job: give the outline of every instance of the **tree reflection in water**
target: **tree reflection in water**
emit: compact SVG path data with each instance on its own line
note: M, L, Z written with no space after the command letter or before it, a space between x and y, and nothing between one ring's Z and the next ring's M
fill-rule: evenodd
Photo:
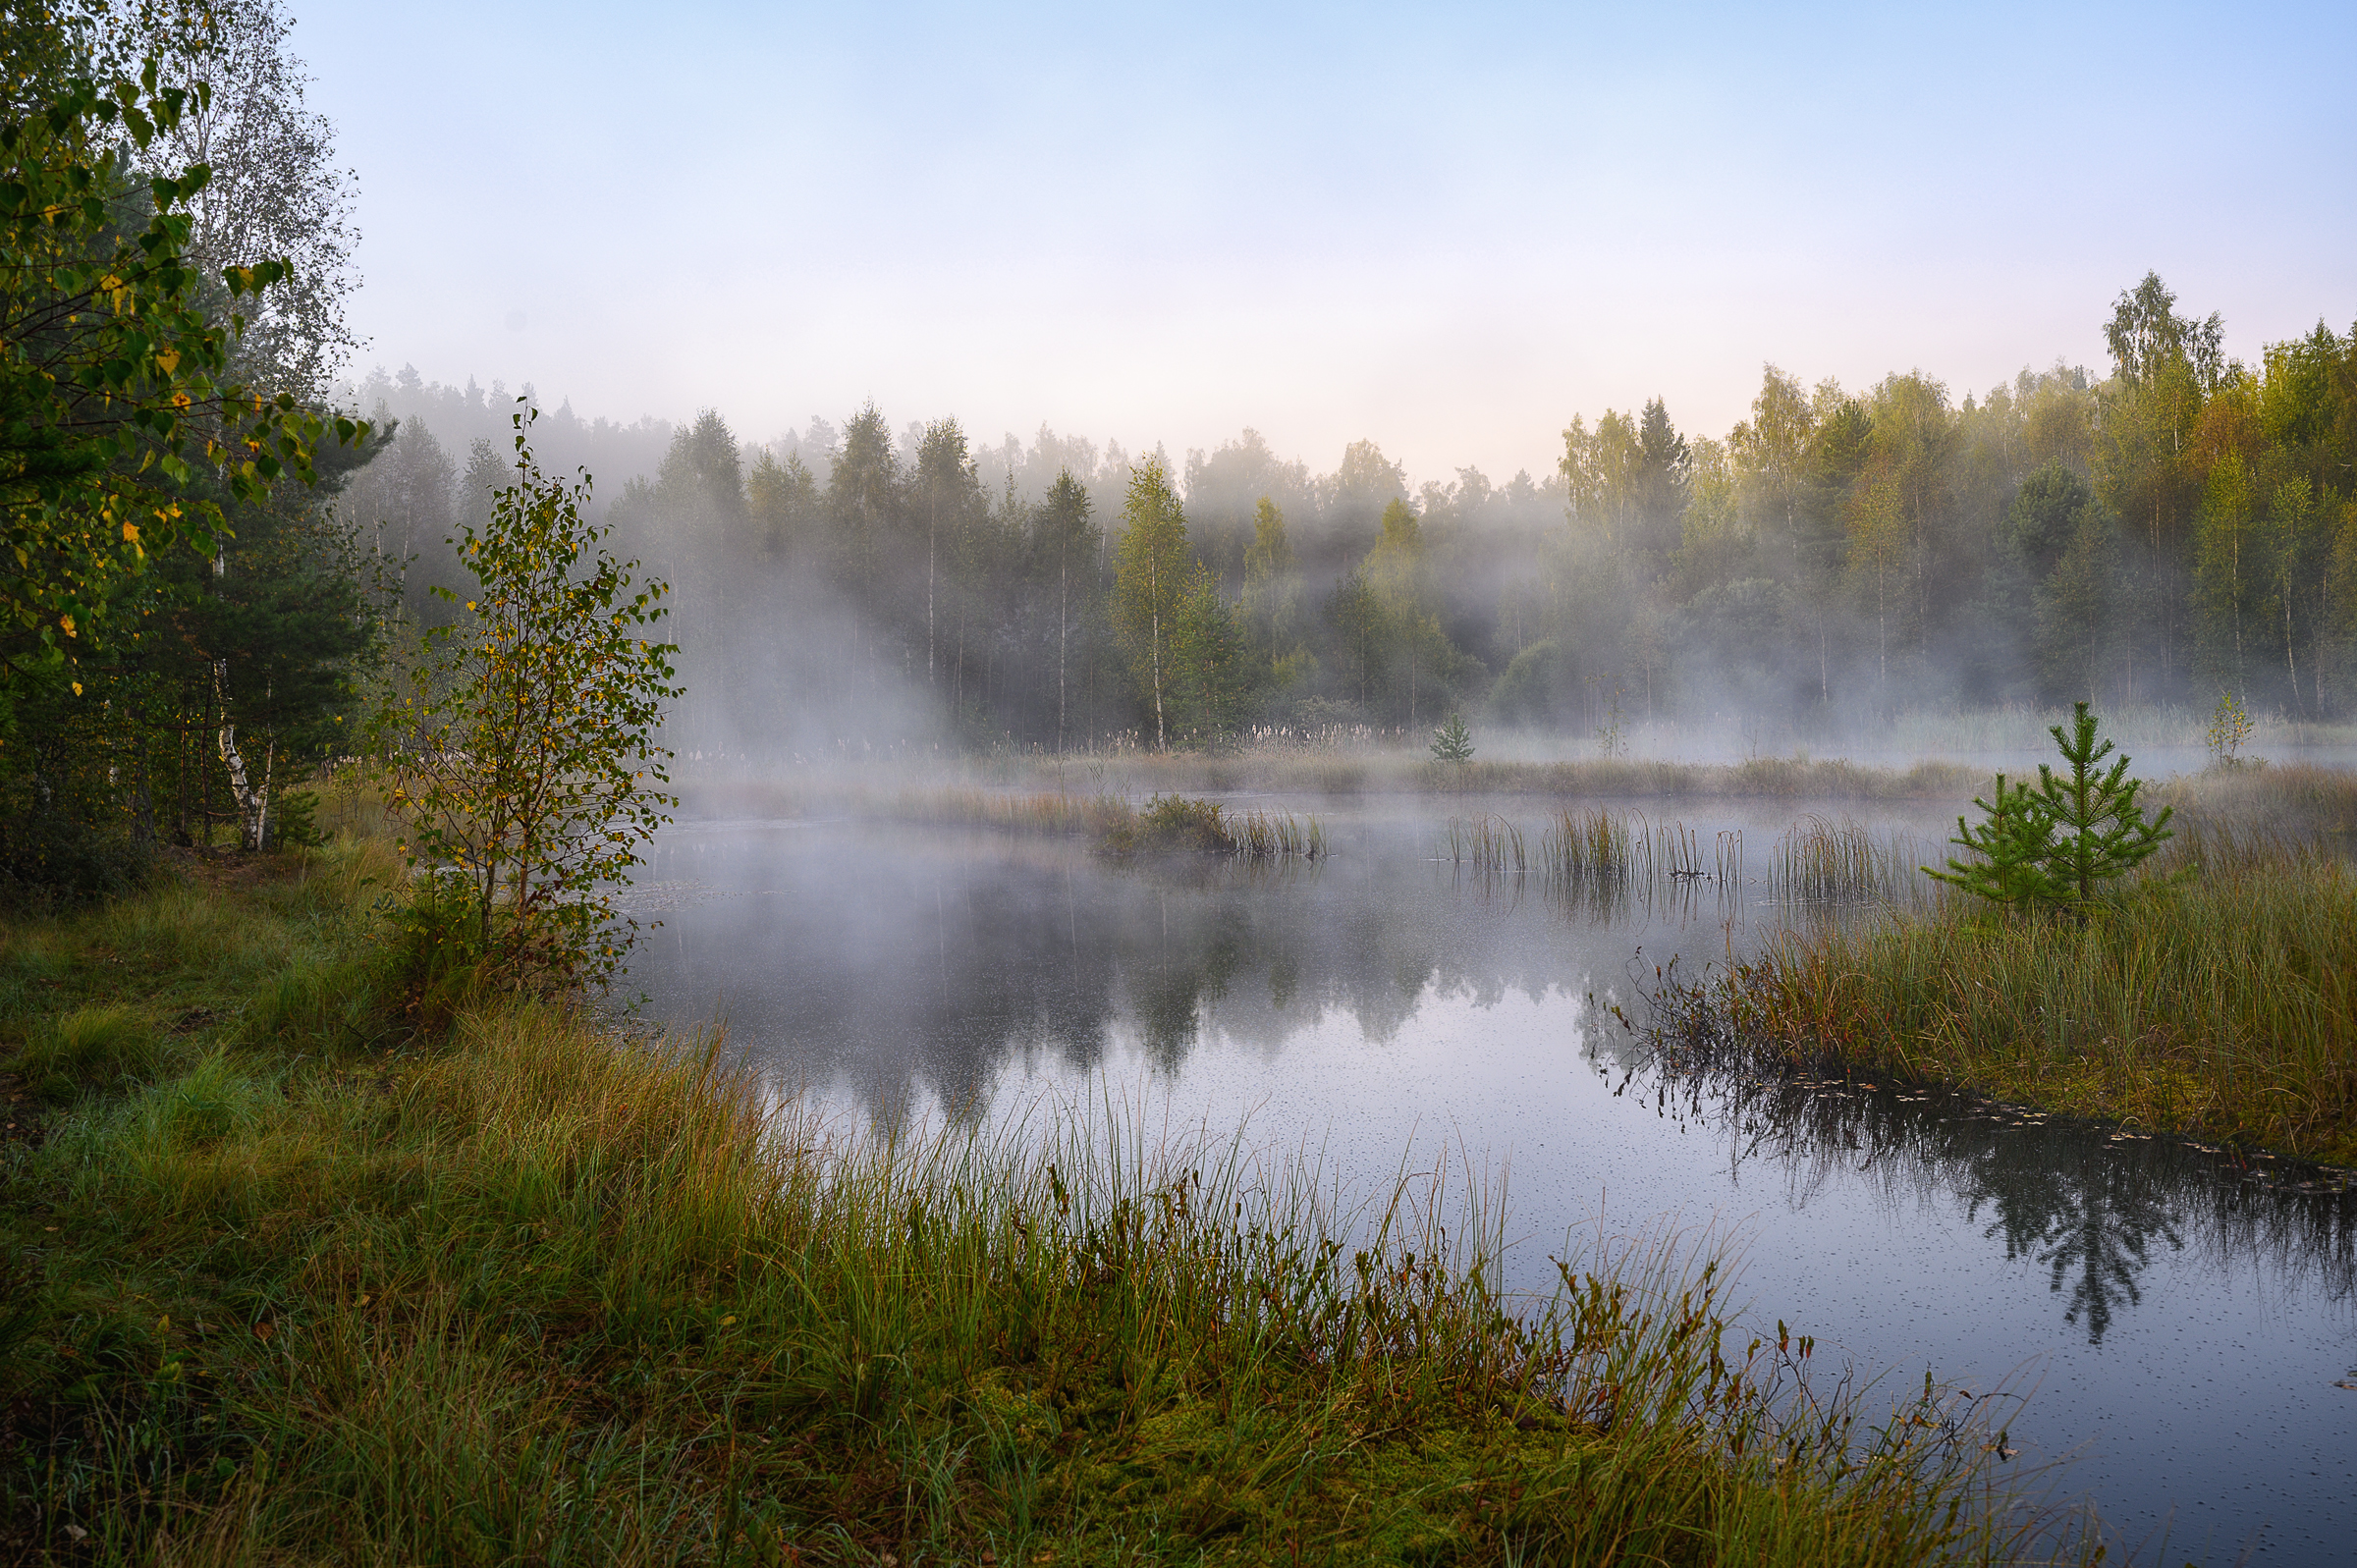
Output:
M1893 1207L1932 1199L1961 1202L1971 1219L1992 1216L1982 1234L2003 1244L2008 1261L2029 1259L2045 1269L2050 1292L2068 1296L2064 1320L2099 1344L2120 1311L2142 1301L2140 1279L2160 1252L2194 1248L2216 1270L2262 1264L2281 1278L2314 1280L2333 1301L2357 1297L2357 1193L2300 1190L2316 1172L2290 1166L2259 1172L2235 1156L1994 1107L1959 1096L1800 1074L1762 1075L1707 1053L1688 1051L1653 1062L1663 1081L1678 1085L1684 1114L1727 1133L1732 1167L1767 1162L1782 1174L1796 1207L1832 1182L1874 1181Z
M2008 1261L2031 1255L2050 1269L2050 1290L2060 1293L2067 1277L2073 1282L2065 1323L2086 1323L2090 1343L2100 1343L2119 1300L2133 1306L2142 1300L2136 1276L2149 1263L2154 1239L2181 1251L2174 1210L2161 1186L2109 1146L2053 1151L2043 1159L2004 1149L2001 1137L1963 1161L1962 1195L1975 1220L1988 1206L1998 1215L1983 1234L2003 1237ZM2051 1144L2067 1138L2050 1131L2044 1135Z
M1321 1019L1347 1018L1371 1053L1389 1051L1436 999L1576 998L1591 980L1617 975L1643 933L1690 934L1713 955L1736 946L1745 909L1707 885L1548 884L1432 864L1420 838L1388 860L1363 852L1312 867L1181 859L1111 868L1066 843L849 829L786 839L682 837L662 846L658 876L698 887L632 969L671 1016L703 1017L720 1002L736 1038L762 1053L781 1080L834 1081L886 1119L925 1095L953 1114L976 1114L1011 1068L1084 1074L1101 1066L1124 1032L1157 1071L1177 1074L1207 1040L1269 1059ZM1878 1187L1889 1202L1959 1205L2008 1258L2033 1264L2093 1342L2138 1303L2155 1260L2187 1249L2221 1271L2261 1264L2285 1282L2308 1277L2338 1300L2357 1294L2357 1194L2297 1193L2233 1162L2165 1140L2125 1141L2084 1126L2035 1123L1966 1101L1756 1070L1734 1043L1698 1036L1663 1053L1588 1030L1582 1048L1600 1068L1648 1076L1648 1098L1727 1135L1730 1180L1770 1169L1801 1206L1822 1186ZM1625 971L1640 992L1654 989L1656 958L1643 952ZM1569 1040L1579 1028L1567 1007L1543 1026Z

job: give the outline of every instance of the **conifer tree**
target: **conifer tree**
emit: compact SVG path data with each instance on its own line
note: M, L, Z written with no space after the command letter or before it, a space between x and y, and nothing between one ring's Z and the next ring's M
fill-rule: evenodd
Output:
M1469 731L1459 712L1453 710L1446 723L1435 731L1430 746L1433 757L1442 763L1461 765L1470 761L1475 751Z
M2059 778L2050 765L2040 764L2038 785L2009 785L2001 773L1997 778L1994 800L1974 799L1987 820L1973 828L1960 816L1955 843L1978 857L1971 860L1949 859L1946 872L1922 868L1937 880L1999 902L2021 906L2044 902L2083 909L2094 897L2101 884L2120 877L2148 858L2172 835L2166 829L2173 807L2147 823L2138 796L2143 782L2125 777L2130 760L2123 755L2107 770L2100 765L2115 748L2110 740L2097 741L2098 723L2087 702L2076 703L2071 730L2050 727L2070 773Z
M2045 868L2062 884L2065 900L2083 905L2093 897L2097 884L2119 877L2143 862L2172 836L2165 828L2174 808L2164 807L2158 818L2147 824L2137 797L2143 782L2125 777L2131 759L2123 755L2108 770L2099 771L2102 761L2115 749L2111 740L2096 741L2098 723L2086 701L2076 702L2070 734L2057 725L2050 729L2071 773L2059 780L2050 766L2041 764L2037 807L2052 821L2056 837Z

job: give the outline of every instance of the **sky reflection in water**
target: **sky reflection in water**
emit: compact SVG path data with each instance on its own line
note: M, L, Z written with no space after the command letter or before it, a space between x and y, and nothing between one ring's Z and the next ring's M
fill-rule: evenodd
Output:
M2302 1173L2254 1175L2180 1144L2005 1117L1938 1094L1665 1076L1641 1064L1606 1008L1674 956L1687 967L1747 951L1794 912L1708 884L1557 896L1539 879L1487 879L1433 860L1435 823L1363 811L1329 824L1341 853L1324 865L1269 868L1202 861L1109 867L1072 842L851 823L700 825L667 835L634 901L663 920L632 967L658 1017L686 1023L725 1014L734 1040L775 1073L855 1115L1015 1115L1042 1096L1114 1097L1178 1126L1244 1127L1250 1143L1314 1151L1327 1170L1363 1189L1455 1146L1508 1185L1511 1284L1544 1289L1563 1245L1673 1217L1729 1230L1743 1248L1742 1287L1757 1309L1899 1380L1934 1375L1980 1391L2008 1376L2037 1391L2011 1432L2032 1457L2080 1451L2067 1479L2136 1537L2172 1517L2167 1560L2229 1561L2255 1538L2265 1563L2339 1562L2357 1531L2357 1195L2286 1190ZM1755 861L1791 813L1743 822Z

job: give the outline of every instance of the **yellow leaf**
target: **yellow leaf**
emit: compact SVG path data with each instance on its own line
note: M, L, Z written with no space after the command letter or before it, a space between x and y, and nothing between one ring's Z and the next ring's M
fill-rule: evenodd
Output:
M122 524L124 538L128 542L137 545L140 539L139 530L136 524L127 521Z
M83 688L82 682L76 681L72 683L74 692L78 697L82 694Z
M60 624L65 633L70 637L78 635L74 618L69 615L61 617Z

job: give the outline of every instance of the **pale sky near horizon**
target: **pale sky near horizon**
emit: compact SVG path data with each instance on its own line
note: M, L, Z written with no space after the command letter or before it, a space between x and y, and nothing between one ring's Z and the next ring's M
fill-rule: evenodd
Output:
M298 53L358 185L360 360L455 383L500 378L587 415L685 417L712 406L750 443L875 399L895 425L955 413L978 441L1039 427L1180 454L1257 427L1279 453L1330 471L1347 441L1371 437L1419 479L1552 468L1564 422L1662 396L1681 430L1718 436L1744 414L1764 362L1855 386L1918 366L1961 396L2060 358L2101 370L2110 299L2157 268L2189 313L2223 312L2231 353L2357 316L2357 95L2345 89L2357 8L2319 5L1623 6L819 7L748 4L307 6L293 0Z

